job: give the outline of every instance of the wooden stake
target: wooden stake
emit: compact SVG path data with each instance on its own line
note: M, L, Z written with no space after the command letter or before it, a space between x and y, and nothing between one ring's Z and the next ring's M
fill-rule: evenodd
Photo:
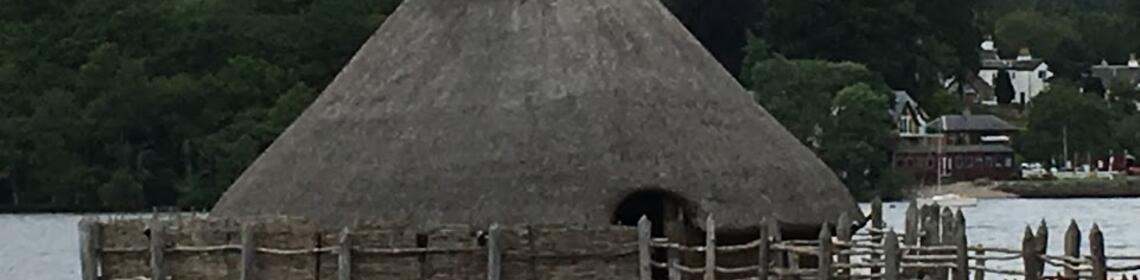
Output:
M918 202L912 200L906 210L905 215L905 222L903 244L910 246L918 245L918 241L921 235L920 228L923 222L922 215L918 207ZM916 270L912 268L905 268L901 273L902 277L912 278L916 277ZM916 254L912 252L911 255Z
M770 236L768 228L765 226L761 226L759 232L758 259L758 269L757 274L758 280L767 280L770 269L769 262L769 258ZM768 219L766 219L762 224L766 224Z
M500 226L497 224L492 224L488 230L487 251L488 260L487 265L487 274L488 280L501 280L501 261L500 234Z
M955 236L956 232L955 225L956 221L953 216L953 212L947 206L940 211L941 230L939 239L941 245L953 245L956 243ZM951 269L945 268L941 269L937 269L937 279L943 280L949 278Z
M705 267L704 280L715 280L716 270L716 224L711 213L706 220Z
M920 219L916 201L912 201L906 210L905 214L904 243L909 246L917 245L919 234L918 230L921 219Z
M775 218L769 217L767 225L768 234L771 238L771 245L782 241L782 236L778 222ZM782 252L774 255L773 257L774 267L779 268L785 268L789 267L787 258L788 254ZM777 277L781 279L786 278L783 276Z
M1023 279L1028 280L1039 280L1041 273L1035 271L1037 267L1035 263L1039 259L1036 255L1037 249L1036 250L1037 244L1036 238L1029 226L1026 226L1024 232L1022 244L1022 256L1024 272Z
M884 265L883 280L900 280L900 255L898 238L896 234L892 229L885 234L885 239L883 244L884 254L885 254Z
M852 223L847 212L843 212L839 217L836 226L837 235L839 240L847 244L851 244L851 229ZM845 254L837 256L838 263L843 264L850 264L850 256ZM838 270L840 277L849 278L851 269L840 269Z
M1076 220L1071 220L1070 224L1067 229L1064 238L1064 252L1066 257L1075 259L1080 257L1080 253L1081 233L1079 227L1075 221ZM1065 279L1078 279L1078 272L1070 268L1065 267L1063 275ZM1078 265L1067 261L1065 262L1074 265Z
M871 204L871 228L878 230L882 230L884 228L882 208L882 201L880 197L876 197ZM883 235L879 233L873 232L871 234L873 243L882 244L883 240ZM870 257L873 263L881 260L881 256L878 254L871 254ZM871 274L875 274L880 273L880 269L876 267L870 269Z
M1098 225L1095 222L1089 234L1089 247L1092 265L1092 280L1107 280L1107 273L1104 240L1103 235Z
M353 243L351 239L351 233L349 227L344 227L341 232L338 239L338 247L337 251L338 255L338 268L337 272L338 280L351 280L352 276L352 251Z
M164 267L165 234L165 228L162 224L156 213L150 221L150 257L151 279L158 280L164 280L167 276Z
M937 219L938 215L931 215L931 216L924 217L922 228L923 236L920 241L921 246L936 246L940 243L938 238L939 232L939 225ZM936 270L929 268L923 268L918 270L920 271L925 275L932 277ZM933 212L927 211L928 214Z
M81 272L83 280L98 280L98 276L99 257L98 259L99 241L99 224L96 219L89 217L84 217L79 224L79 239L81 263Z
M976 270L974 276L973 280L984 280L985 278L985 271L981 270ZM978 258L975 262L978 267L985 267L986 264L986 260L982 258ZM986 252L984 249L980 249L976 251L976 255L980 257L984 257Z
M1036 247L1035 246L1036 251L1034 256L1036 260L1033 264L1037 267L1033 270L1043 276L1044 276L1045 261L1039 256L1047 254L1048 234L1048 230L1046 222L1042 219L1038 227L1035 235Z
M830 280L832 273L832 245L831 241L832 235L830 231L828 223L824 223L821 228L818 238L819 243L818 252L818 263L816 280Z
M639 263L639 275L641 280L652 280L652 274L651 270L652 264L650 243L652 238L651 231L651 222L646 216L642 216L638 222L638 241Z
M241 240L241 259L240 280L255 280L255 267L256 245L254 233L254 223L244 223L241 227L240 236Z
M687 229L684 221L685 217L681 211L681 207L671 202L666 201L665 213L662 226L669 241L681 245L690 245ZM680 280L684 277L682 272L679 267L682 263L682 256L686 253L673 249L665 249L666 253L668 278L671 280Z
M954 228L956 232L955 237L955 241L957 257L955 262L956 267L953 274L953 280L969 280L969 264L967 244L967 237L965 219L961 211L960 210L955 213L954 219L955 223Z

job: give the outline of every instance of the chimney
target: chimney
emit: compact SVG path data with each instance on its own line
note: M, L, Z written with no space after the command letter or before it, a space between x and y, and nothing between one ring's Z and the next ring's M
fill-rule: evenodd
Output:
M1016 60L1019 61L1025 61L1032 60L1032 56L1028 48L1021 48L1019 52L1019 54Z
M1127 65L1131 68L1136 68L1140 67L1140 61L1139 63L1137 59L1135 53L1131 53L1130 56L1130 58Z

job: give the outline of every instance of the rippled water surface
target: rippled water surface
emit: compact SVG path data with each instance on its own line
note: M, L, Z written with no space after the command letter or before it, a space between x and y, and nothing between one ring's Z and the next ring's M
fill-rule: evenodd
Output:
M1140 255L1140 199L1072 199L1068 200L982 200L977 207L963 209L967 219L968 235L972 244L980 243L1010 248L1019 248L1024 227L1031 224L1034 228L1043 218L1050 226L1049 254L1060 254L1062 250L1062 237L1070 219L1076 219L1086 237L1088 230L1093 223L1098 223L1105 235L1108 255ZM78 238L76 228L81 216L77 215L0 215L0 279L79 279ZM887 203L884 208L886 223L901 231L906 203ZM1000 267L1017 268L1019 263L993 264Z

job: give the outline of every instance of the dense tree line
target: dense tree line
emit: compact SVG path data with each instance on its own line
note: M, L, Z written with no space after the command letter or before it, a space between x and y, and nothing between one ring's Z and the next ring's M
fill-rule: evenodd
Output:
M209 207L221 192L317 94L399 1L317 0L282 1L242 0L139 1L135 0L0 0L0 97L0 205L12 208L125 210L157 205Z
M242 170L308 105L364 41L398 5L400 0L195 0L163 1L117 0L0 0L0 141L0 209L125 210L160 205L207 208ZM1119 40L1136 34L1140 5L1128 0L879 0L857 1L813 0L662 0L713 55L754 93L757 100L832 166L857 195L890 194L906 181L890 168L887 153L891 123L884 113L892 101L890 89L909 90L932 114L955 112L962 104L940 87L941 79L977 72L978 45L986 33L996 35L1005 51L1031 44L1045 59L1056 60L1063 78L1079 81L1082 69L1102 58L1118 63L1138 47L1136 40ZM1121 139L1137 139L1137 116L1118 113L1113 125L1133 129L1095 140L1122 143ZM1046 116L1030 129L1050 133ZM1119 106L1108 104L1109 112L1120 112ZM1071 92L1056 97L1071 98Z

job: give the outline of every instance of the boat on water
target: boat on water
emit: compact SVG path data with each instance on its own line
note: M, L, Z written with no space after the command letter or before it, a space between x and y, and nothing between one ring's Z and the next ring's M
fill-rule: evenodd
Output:
M977 198L960 196L956 194L944 194L926 198L917 199L917 203L919 207L936 203L941 206L948 207L971 207L976 206L978 200Z

